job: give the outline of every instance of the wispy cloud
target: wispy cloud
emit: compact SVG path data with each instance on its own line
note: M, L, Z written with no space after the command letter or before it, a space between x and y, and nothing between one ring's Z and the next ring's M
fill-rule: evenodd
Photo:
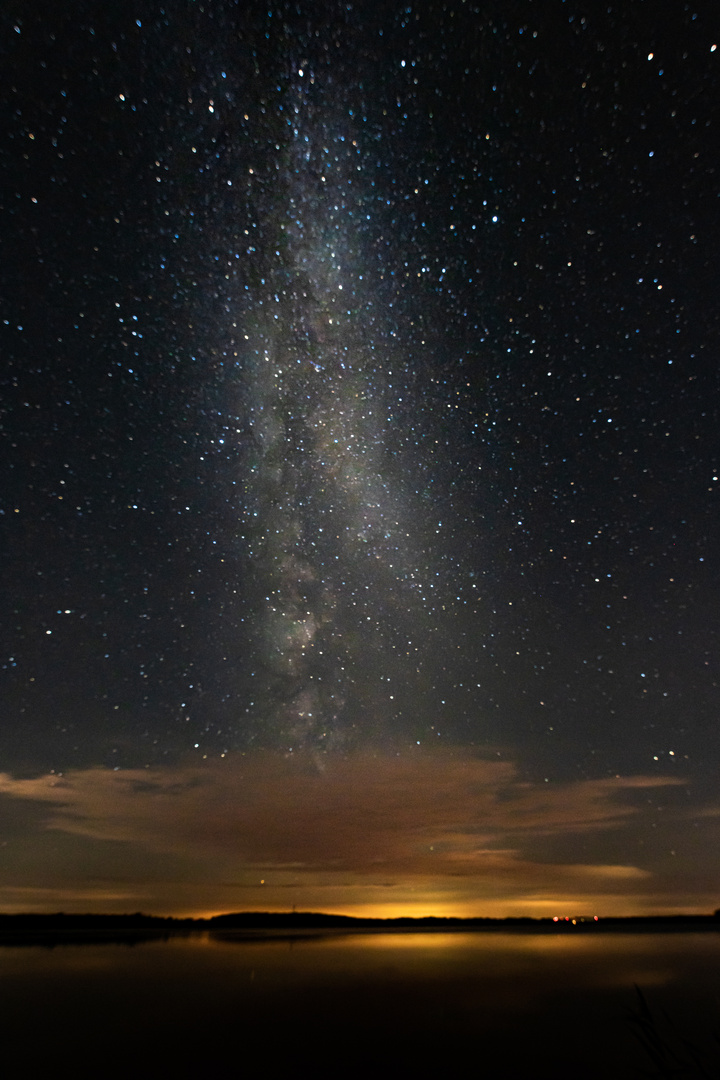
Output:
M92 840L119 842L147 852L179 855L225 866L264 867L287 872L416 875L422 878L484 876L521 880L526 885L560 876L627 882L643 877L648 871L626 865L555 865L537 860L537 844L544 838L618 828L639 812L632 795L646 789L678 784L679 780L640 776L550 784L522 783L513 763L450 752L418 753L401 755L360 754L323 758L262 752L163 769L115 771L95 768L25 780L0 774L0 797L45 805L47 812L42 828Z

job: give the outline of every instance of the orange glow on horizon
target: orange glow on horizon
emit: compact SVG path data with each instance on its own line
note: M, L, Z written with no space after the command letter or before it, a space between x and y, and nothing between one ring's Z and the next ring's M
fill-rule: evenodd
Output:
M214 761L182 761L164 769L109 771L96 767L29 778L0 773L0 796L25 823L23 856L0 886L0 911L138 912L183 918L238 912L319 912L384 919L403 917L472 918L614 916L712 912L717 906L717 868L713 865L689 879L681 859L671 867L643 855L634 862L607 862L594 850L595 840L619 830L637 838L647 828L645 791L682 786L679 777L637 776L582 780L546 786L522 780L514 763L440 749L403 755L359 753L326 757L320 768L310 755L287 756L266 751ZM578 833L587 837L585 861L557 859L556 852L572 852ZM663 819L669 842L684 823L682 807ZM699 821L709 840L717 818L709 813ZM77 879L73 868L87 865L93 872ZM157 869L148 880L148 859Z
M322 905L297 905L293 908L277 904L256 904L233 908L216 908L184 913L183 917L209 919L215 916L236 913L301 914L321 914L376 919L421 918L492 919L521 918L598 921L604 918L670 916L679 914L698 915L711 915L713 908L697 904L652 902L645 898L622 897L609 902L603 895L594 898L584 897L555 898L548 900L523 901L518 899L509 899L480 905L424 903L420 901L409 903L341 903Z

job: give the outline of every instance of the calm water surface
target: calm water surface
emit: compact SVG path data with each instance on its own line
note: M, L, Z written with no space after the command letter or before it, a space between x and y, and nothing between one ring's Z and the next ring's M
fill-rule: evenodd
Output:
M0 947L0 1017L3 1078L35 1078L61 1072L72 1077L244 1077L268 1075L327 1077L442 1076L583 1078L638 1077L652 1068L627 1019L636 1006L633 984L639 984L654 1012L666 1009L682 1034L706 1048L718 1026L720 991L720 936L714 933L545 935L512 933L369 934L261 940L200 935L139 943Z

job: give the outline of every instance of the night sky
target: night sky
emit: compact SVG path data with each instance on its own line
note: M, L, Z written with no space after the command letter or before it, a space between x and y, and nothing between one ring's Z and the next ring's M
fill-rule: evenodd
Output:
M408 3L196 0L127 4L73 0L66 4L14 3L3 5L0 149L0 910L138 910L166 914L293 907L373 914L622 914L712 910L720 905L718 284L720 39L714 4L505 0Z

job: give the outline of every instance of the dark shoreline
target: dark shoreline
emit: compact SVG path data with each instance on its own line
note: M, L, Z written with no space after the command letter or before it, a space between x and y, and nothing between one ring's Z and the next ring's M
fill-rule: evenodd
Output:
M329 934L435 932L448 933L602 934L607 933L688 933L720 931L720 915L694 915L615 917L600 918L581 916L558 919L521 917L504 919L484 918L461 919L440 917L376 919L308 912L286 913L245 912L221 915L207 919L177 918L137 914L119 915L49 913L0 914L0 946L41 944L47 947L63 944L123 943L129 945L206 933L223 940L275 940L324 936Z

